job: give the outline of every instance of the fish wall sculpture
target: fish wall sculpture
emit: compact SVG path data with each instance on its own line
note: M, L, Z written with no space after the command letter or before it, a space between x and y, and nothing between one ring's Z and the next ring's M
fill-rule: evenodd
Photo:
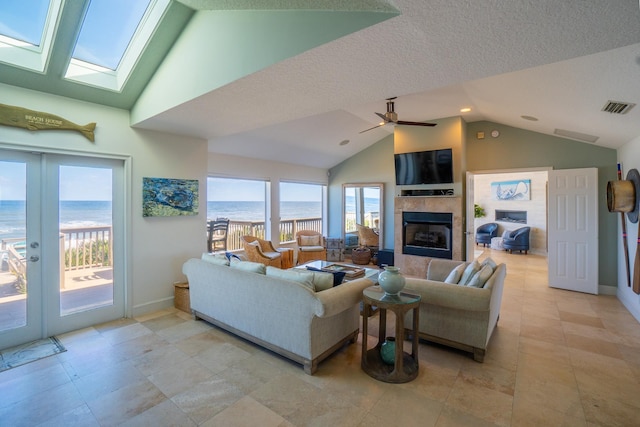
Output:
M15 106L0 104L0 125L12 126L27 129L31 131L40 130L68 130L75 131L80 133L92 142L95 140L94 131L97 123L90 123L84 126L78 125L63 118L52 114L32 110Z

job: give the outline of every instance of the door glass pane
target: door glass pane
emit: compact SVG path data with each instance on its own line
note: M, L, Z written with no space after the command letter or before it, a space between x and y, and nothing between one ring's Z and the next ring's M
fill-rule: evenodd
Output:
M112 247L112 170L107 168L68 166L60 166L59 174L59 217L60 279L60 311L63 316L114 304Z
M26 164L21 162L0 161L0 331L22 327L26 325L27 296L26 251Z

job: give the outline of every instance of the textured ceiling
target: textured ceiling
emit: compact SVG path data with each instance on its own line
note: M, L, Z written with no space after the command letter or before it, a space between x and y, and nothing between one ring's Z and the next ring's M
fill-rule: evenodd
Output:
M596 1L558 0L373 0L316 2L311 0L181 0L172 4L172 13L165 20L122 94L71 84L58 79L70 55L77 30L77 20L89 0L80 0L66 3L52 61L45 76L0 65L1 82L132 110L132 126L208 139L210 151L325 168L329 168L390 134L394 129L387 126L361 134L380 120L373 112L385 112L385 99L397 95L396 110L401 120L428 121L459 115L461 107L471 107L473 112L461 114L467 122L486 120L552 135L556 129L597 136L596 145L616 148L640 135L640 105L621 116L599 111L608 100L640 103L640 9L636 0ZM257 67L219 84L202 84L224 71L225 61L211 61L210 69L199 70L196 79L185 73L172 73L164 86L153 83L160 75L181 67L171 62L180 47L202 47L204 53L223 49L208 39L187 39L191 26L221 23L215 10L275 13L310 10L324 18L314 28L320 35L315 45L302 46L296 34L286 34L288 25L272 27L280 42L293 45L292 56L279 58L277 63ZM224 46L239 61L263 55L265 50L232 49L234 42ZM200 91L181 91L175 100L167 96L177 82ZM137 115L145 103L156 107L147 115ZM351 33L345 24L351 18L357 31ZM523 121L522 115L535 116L539 121ZM335 13L336 19L325 24L330 13ZM332 33L342 36L330 42ZM177 36L173 50L165 54Z
M557 128L599 136L596 144L616 148L640 135L640 106L625 115L613 115L599 111L607 100L640 103L640 12L637 1L598 2L541 0L496 1L450 0L397 0L393 2L401 15L307 51L235 81L134 125L142 127L198 136L209 140L210 151L329 168L388 135L393 129L386 127L361 134L357 133L376 124L378 119L374 112L385 112L385 98L397 95L396 110L401 120L424 121L460 115L460 107L471 106L473 112L463 116L466 121L486 120L549 134ZM536 116L539 122L524 121L520 115ZM346 138L352 142L344 147L337 144Z

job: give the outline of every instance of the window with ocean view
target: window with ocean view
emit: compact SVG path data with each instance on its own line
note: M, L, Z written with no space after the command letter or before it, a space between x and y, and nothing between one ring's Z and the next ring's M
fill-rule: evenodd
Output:
M282 182L280 185L280 242L295 241L295 235L298 230L314 230L322 233L322 207L324 186L316 184L308 184L288 182Z
M265 227L268 186L266 181L228 178L207 177L207 221L214 220L218 218L226 218L230 219L227 242L227 250L233 250L242 249L241 236L246 235L252 235L261 238L265 238Z

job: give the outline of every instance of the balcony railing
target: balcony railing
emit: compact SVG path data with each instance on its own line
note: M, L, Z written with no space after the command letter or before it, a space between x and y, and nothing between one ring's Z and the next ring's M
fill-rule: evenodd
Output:
M227 251L242 250L243 246L241 237L245 235L251 235L263 239L265 238L265 221L237 221L231 220L229 224L229 229L227 235ZM312 230L322 232L322 218L300 218L298 219L281 220L279 230L280 237L279 241L282 243L290 243L294 241L296 232L300 230Z
M113 266L112 230L111 226L97 226L93 227L64 228L60 230L60 242L61 268L66 271L108 266ZM243 249L241 236L250 235L265 239L265 221L232 221L229 224L227 250L231 251ZM26 255L25 238L12 238L10 239L2 239L0 249L6 254L6 259L10 269L16 275L24 277L26 273ZM281 243L290 243L295 241L295 235L298 230L307 230L322 231L322 218L299 218L280 221L279 231Z

